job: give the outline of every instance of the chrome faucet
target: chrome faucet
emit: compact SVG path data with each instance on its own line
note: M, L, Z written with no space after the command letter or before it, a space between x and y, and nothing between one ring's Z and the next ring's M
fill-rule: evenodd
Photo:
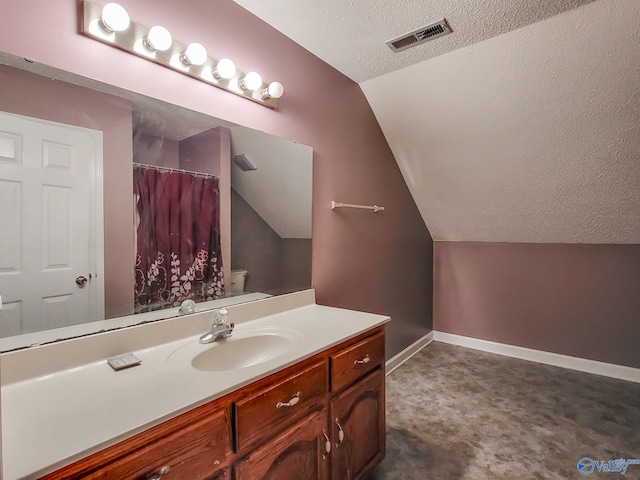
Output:
M228 322L228 313L226 308L220 308L214 312L214 318L212 327L210 331L202 335L199 340L200 343L205 344L211 343L218 340L230 337L235 326L234 323Z

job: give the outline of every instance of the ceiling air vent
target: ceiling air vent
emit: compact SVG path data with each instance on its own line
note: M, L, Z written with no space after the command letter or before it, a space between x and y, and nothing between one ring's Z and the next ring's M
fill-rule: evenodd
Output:
M388 41L386 43L392 51L396 53L448 34L453 32L445 19L440 21L421 28L412 32Z

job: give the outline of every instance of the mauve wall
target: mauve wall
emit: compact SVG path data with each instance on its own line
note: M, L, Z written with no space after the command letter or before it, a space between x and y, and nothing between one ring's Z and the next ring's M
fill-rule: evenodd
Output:
M184 169L220 176L220 138L218 129L212 129L190 137L179 142L180 167Z
M260 292L273 294L278 292L282 283L282 242L279 236L236 191L232 189L231 200L231 209L232 217L231 228L232 246L231 259L232 269L238 269L247 270L247 276L245 280L245 292Z
M226 272L230 272L231 268L231 133L229 129L225 127L217 127L219 138L220 159L219 168L220 184L219 182L220 200L220 216L221 242L223 261L223 268Z
M282 288L284 292L288 292L308 288L309 280L311 276L312 254L312 240L303 238L286 238L281 240L282 244L282 258L281 262L282 278Z
M273 294L280 294L309 288L311 280L312 250L312 240L304 238L281 238L261 216L246 202L242 196L232 189L232 268L246 270L245 292L261 292Z
M632 367L640 367L640 349L637 342L640 337L640 245L488 243L466 242L435 242L434 330Z
M142 134L136 133L133 137L133 161L137 163L160 166L162 167L179 168L179 141L146 134Z
M267 80L281 80L287 90L279 111L274 111L118 50L78 35L78 1L20 0L4 7L0 19L0 50L47 64L312 146L314 150L313 226L313 282L319 303L391 315L394 319L388 328L388 356L396 353L431 329L432 242L377 122L359 86L293 42L229 0L187 0L179 2L158 2L154 0L120 0L134 20L147 25L160 24L169 28L175 38L184 43L199 41L207 46L212 56L232 58L241 70L257 70ZM383 205L388 210L377 214L360 211L330 211L330 200Z
M104 244L105 284L105 318L133 314L133 295L134 285L133 268L135 256L132 233L133 220L131 159L132 155L132 111L128 101L114 101L113 97L61 82L53 82L41 76L0 65L0 110L33 117L103 131L103 165L104 217L105 232L109 232ZM74 108L65 108L70 104ZM92 112L89 117L85 112Z

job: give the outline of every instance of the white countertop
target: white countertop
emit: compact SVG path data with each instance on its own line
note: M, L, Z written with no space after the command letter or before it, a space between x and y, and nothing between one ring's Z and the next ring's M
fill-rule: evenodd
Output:
M277 327L297 332L293 347L281 356L257 365L223 372L207 372L196 370L184 356L185 345L197 342L199 334L133 352L142 360L142 365L117 372L111 369L105 359L35 378L15 382L2 387L2 449L5 480L37 478L211 400L217 398L388 321L388 317L312 304L244 322L235 327L240 336L244 330L262 327Z

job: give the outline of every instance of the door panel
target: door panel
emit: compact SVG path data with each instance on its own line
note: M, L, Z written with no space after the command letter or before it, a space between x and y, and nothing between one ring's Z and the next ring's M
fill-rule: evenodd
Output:
M46 168L56 168L70 171L74 168L75 150L74 146L61 144L54 142L45 140L43 143L43 166Z
M6 132L0 131L0 162L11 165L20 165L22 158L21 152L22 136Z
M73 215L72 205L73 199L73 192L71 188L50 186L44 185L42 197L43 199L42 212L43 224L42 239L43 261L43 270L60 269L64 268L68 269L72 268L71 252L72 238L71 223Z
M2 212L2 220L3 224L0 230L0 275L5 275L14 273L18 273L21 269L22 248L21 244L22 204L22 184L14 181L0 180L0 212Z
M42 310L43 328L58 328L66 325L66 319L70 318L73 313L73 297L70 295L58 295L60 296L47 297L42 299Z
M0 293L5 304L0 317L0 336L7 336L66 326L104 318L104 298L102 279L95 281L96 275L104 260L95 255L101 250L102 235L97 235L94 227L100 202L95 197L99 180L97 175L102 159L102 132L0 112L0 215L3 225L0 231ZM95 279L82 286L75 283L78 276Z
M23 322L22 309L22 302L18 301L5 303L4 297L2 309L0 312L0 320L3 326L1 330L6 336L17 335L21 332L19 329Z

